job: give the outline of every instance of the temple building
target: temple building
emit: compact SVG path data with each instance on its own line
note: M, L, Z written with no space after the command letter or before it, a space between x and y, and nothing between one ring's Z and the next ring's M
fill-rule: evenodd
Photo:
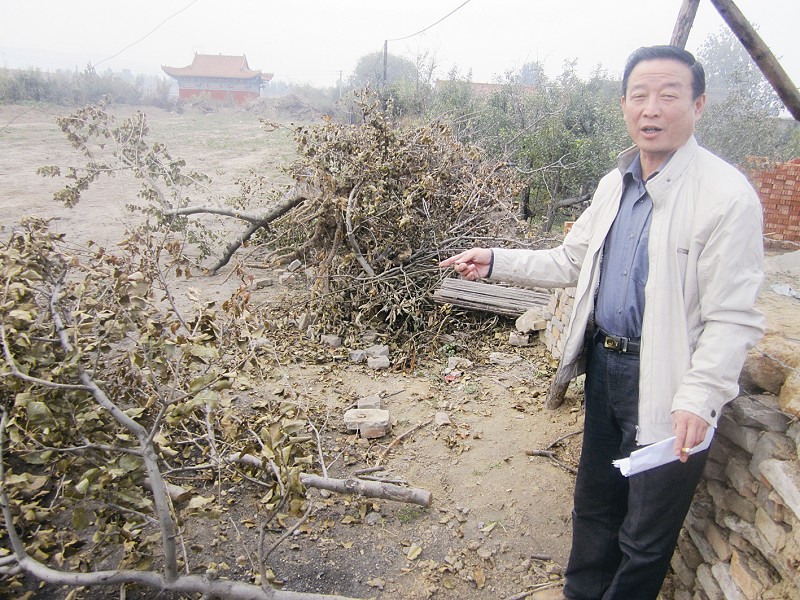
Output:
M245 55L239 56L195 54L192 64L181 68L162 66L162 70L177 81L179 89L179 99L187 99L205 93L215 100L230 101L240 105L259 97L262 85L272 79L273 73L263 73L259 70L250 70Z

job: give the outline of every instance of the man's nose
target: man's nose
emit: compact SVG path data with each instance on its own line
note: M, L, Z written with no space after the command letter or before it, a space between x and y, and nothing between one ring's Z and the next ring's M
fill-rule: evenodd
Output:
M644 114L648 116L654 116L660 114L660 103L659 99L657 95L651 95L653 96L648 96L644 107Z

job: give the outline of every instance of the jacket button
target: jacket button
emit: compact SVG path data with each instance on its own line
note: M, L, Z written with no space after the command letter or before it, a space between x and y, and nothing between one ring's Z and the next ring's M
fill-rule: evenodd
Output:
M712 410L710 414L712 418L713 417L716 417L716 411L714 410Z

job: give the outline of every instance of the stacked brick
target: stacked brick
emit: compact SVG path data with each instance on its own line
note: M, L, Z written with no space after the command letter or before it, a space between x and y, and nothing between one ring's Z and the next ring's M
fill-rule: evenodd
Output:
M672 563L671 583L674 591L670 600L751 600L800 598L800 469L797 458L800 441L800 423L781 413L776 396L739 397L724 409L710 454L704 477L684 525Z
M764 211L764 232L768 239L780 242L800 242L800 157L786 163L780 163L772 167L756 171L751 174L752 181L760 197Z
M555 289L548 305L543 314L546 321L544 333L544 340L547 348L554 359L560 360L564 349L566 327L572 314L575 296L575 288Z

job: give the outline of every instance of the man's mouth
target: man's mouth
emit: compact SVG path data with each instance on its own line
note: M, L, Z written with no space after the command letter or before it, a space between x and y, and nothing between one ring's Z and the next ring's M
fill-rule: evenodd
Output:
M654 134L661 131L661 128L652 126L642 127L641 131L646 134Z

